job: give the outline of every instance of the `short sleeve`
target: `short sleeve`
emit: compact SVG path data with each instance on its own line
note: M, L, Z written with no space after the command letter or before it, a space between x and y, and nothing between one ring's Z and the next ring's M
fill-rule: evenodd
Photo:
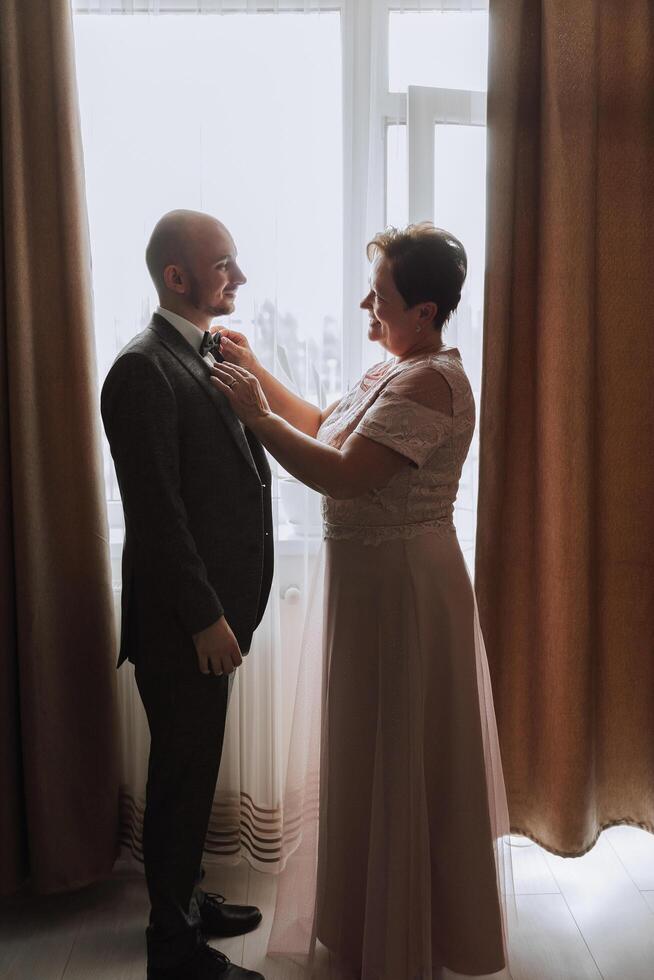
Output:
M420 468L439 446L451 439L453 431L452 396L448 382L438 371L421 365L417 368L407 369L391 380L366 412L354 431L393 450L406 457Z

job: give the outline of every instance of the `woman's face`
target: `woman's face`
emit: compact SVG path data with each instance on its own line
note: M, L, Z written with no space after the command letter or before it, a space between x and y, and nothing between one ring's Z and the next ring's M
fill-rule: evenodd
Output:
M378 253L371 265L370 290L359 306L369 312L368 339L377 341L393 355L401 356L432 341L433 328L431 324L437 308L433 303L420 304L408 309L395 284L390 263L383 253Z

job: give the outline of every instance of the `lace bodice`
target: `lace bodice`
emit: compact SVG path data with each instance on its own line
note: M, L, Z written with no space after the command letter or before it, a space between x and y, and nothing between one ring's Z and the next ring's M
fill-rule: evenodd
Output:
M470 445L475 423L475 407L471 389L457 349L419 356L400 363L392 360L375 365L341 401L319 429L317 438L339 449L354 431L405 455L411 462L392 478L386 486L348 501L322 497L325 537L356 538L367 544L377 544L390 538L409 537L429 531L453 532L452 514L462 468Z

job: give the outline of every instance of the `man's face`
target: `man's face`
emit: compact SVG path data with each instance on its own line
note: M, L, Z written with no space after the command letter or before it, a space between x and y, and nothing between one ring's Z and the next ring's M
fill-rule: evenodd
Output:
M187 246L186 276L187 296L188 301L199 313L213 317L229 314L234 311L236 294L239 286L247 281L236 262L237 252L235 244L228 231L217 222L211 222L201 227L189 239Z

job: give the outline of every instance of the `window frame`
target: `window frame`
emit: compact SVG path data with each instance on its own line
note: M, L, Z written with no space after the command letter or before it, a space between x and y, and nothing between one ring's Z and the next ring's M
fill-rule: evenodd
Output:
M238 13L269 14L284 12L339 12L341 21L343 171L342 354L343 390L347 391L354 385L367 365L364 361L365 320L359 305L367 283L368 265L365 250L369 238L386 224L387 176L387 137L389 124L410 124L409 93L389 91L389 24L391 12L412 12L488 10L490 0L73 0L74 14L103 14L114 16L148 13L155 9L159 15L187 13L222 16ZM430 88L447 118L442 121L471 124L470 110L465 108L465 92ZM112 540L122 533L122 506L119 499L107 499ZM415 180L409 179L410 216L425 212L415 194ZM377 179L370 181L370 159L376 162ZM359 120L368 120L369 126L362 126ZM371 70L374 57L376 70Z
M390 13L394 11L414 12L472 10L488 10L489 0L72 0L75 14L98 13L116 16L151 12L154 7L159 15L187 13L222 16L236 13L339 12L341 17L343 120L343 262L342 357L344 390L348 390L362 374L365 325L359 307L367 277L366 244L372 234L384 226L386 219L386 158L387 128L389 124L408 124L408 94L389 91L388 41ZM369 161L376 155L380 179L367 188ZM377 71L371 73L368 58L363 65L362 51L377 59ZM370 127L360 127L356 121L370 118Z
M489 0L339 0L335 0L329 8L341 10L342 23L344 191L343 308L343 355L344 389L348 390L362 374L365 325L358 313L358 306L367 277L366 245L371 235L386 225L388 126L409 124L409 93L390 91L389 64L389 24L391 12L466 11L489 11ZM484 124L486 94L466 90L428 89L433 93L435 116L433 122L477 124L482 100ZM379 167L382 179L372 185L373 199L368 201L360 186L360 175L368 175L369 155L379 153ZM424 211L409 170L409 220L434 211ZM376 44L377 72L362 72L357 53L367 49ZM366 118L373 107L368 134L355 125L355 120ZM433 149L429 184L433 193ZM406 151L410 156L410 137Z

